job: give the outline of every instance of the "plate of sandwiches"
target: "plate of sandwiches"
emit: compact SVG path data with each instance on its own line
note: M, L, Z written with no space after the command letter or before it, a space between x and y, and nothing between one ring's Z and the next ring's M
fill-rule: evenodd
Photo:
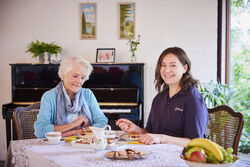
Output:
M79 139L71 142L72 146L75 147L89 149L93 149L91 144L89 143L91 142L90 138L82 138L84 139Z
M132 141L139 140L141 136L138 132L130 132L127 134L125 134L120 137L122 139Z
M145 152L140 151L131 149L124 149L126 150L114 151L106 152L104 155L104 156L106 159L119 160L130 160L143 159L147 157L147 153Z

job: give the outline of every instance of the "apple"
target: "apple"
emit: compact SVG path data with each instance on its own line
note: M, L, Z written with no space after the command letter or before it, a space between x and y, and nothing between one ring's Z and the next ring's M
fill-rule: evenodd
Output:
M191 153L189 159L191 161L203 163L206 163L206 158L204 154L201 152L199 151L195 151Z
M197 151L199 151L205 155L205 152L203 148L199 147L195 146L197 147L192 147L188 149L185 155L186 159L189 159L192 152Z

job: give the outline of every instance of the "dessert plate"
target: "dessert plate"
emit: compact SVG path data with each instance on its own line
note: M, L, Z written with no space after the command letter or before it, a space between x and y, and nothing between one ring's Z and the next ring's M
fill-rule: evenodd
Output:
M104 156L106 159L119 160L128 160L145 159L147 157L147 153L145 152L140 151L131 149L124 149L126 150L114 151L106 152L104 155Z

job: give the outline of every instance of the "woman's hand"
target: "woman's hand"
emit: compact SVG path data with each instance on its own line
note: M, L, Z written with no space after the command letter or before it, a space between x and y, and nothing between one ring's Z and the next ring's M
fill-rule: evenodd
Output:
M74 128L77 127L81 126L84 122L84 126L86 126L88 123L88 119L85 117L81 115L79 116L78 116L76 120L71 123L74 125Z
M155 144L160 144L161 142L161 136L163 136L159 134L155 134L148 133L144 134L143 136L141 136L139 141L142 143L150 145Z
M138 132L138 127L132 122L126 119L119 119L118 121L117 119L116 125L120 127L122 131L129 133L130 132Z
M88 123L88 119L85 117L81 115L79 116L78 116L76 120L68 124L60 125L54 125L54 131L63 132L68 133L68 131L72 130L72 129L80 127L83 123L85 127ZM79 132L77 131L74 133L76 134Z
M73 136L78 135L76 134L81 134L82 133L82 129L77 129L73 130L70 130L62 133L62 137Z

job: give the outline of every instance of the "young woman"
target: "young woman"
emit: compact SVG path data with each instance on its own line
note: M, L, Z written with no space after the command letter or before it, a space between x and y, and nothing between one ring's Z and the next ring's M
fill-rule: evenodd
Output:
M139 127L127 119L119 119L116 124L125 132L138 132L143 134L140 139L140 142L147 144L162 143L170 143L185 146L193 138L204 138L208 121L208 113L206 105L200 93L196 90L198 81L193 78L190 72L191 67L191 63L184 50L177 47L171 47L162 52L158 60L155 75L155 87L159 92L153 100L147 124L145 130Z
M82 88L82 86L89 76L93 68L89 62L84 59L80 57L68 57L63 59L60 65L58 74L62 81L54 88L44 93L41 100L41 105L39 113L36 121L34 125L35 135L39 138L43 138L47 132L55 131L62 132L62 136L68 136L77 134L81 132L83 126L92 126L103 127L107 124L108 120L100 109L100 108L94 95L90 89Z

